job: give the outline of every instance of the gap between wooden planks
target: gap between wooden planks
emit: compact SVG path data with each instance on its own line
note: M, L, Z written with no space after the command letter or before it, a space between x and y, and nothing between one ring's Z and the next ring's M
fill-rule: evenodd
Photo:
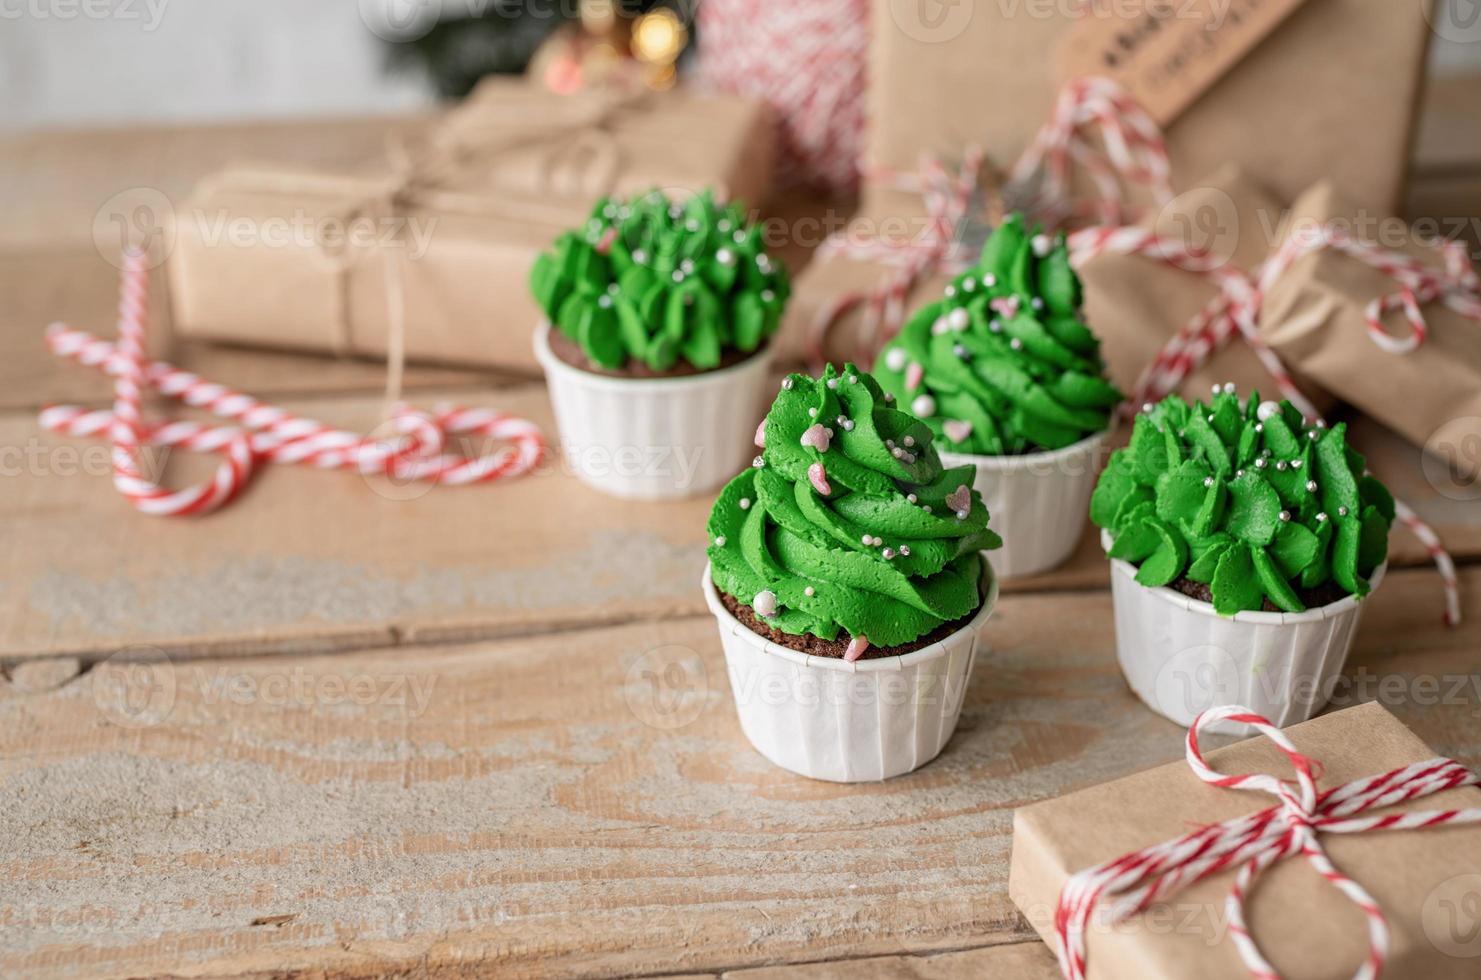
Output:
M1179 757L1181 729L1144 709L1127 690L1115 664L1108 593L1007 595L987 628L991 651L974 671L959 732L940 758L915 774L882 784L842 786L795 778L763 761L739 734L712 619L696 617L476 645L370 651L315 658L262 658L156 664L146 676L106 664L53 690L0 698L0 749L7 806L1 812L0 974L10 976L263 975L302 972L349 978L389 970L424 976L707 972L796 961L925 953L1021 941L1033 937L1005 895L1012 808ZM1373 597L1349 671L1356 677L1394 677L1400 688L1371 688L1440 753L1474 764L1481 759L1481 703L1474 685L1481 618L1447 633L1425 613L1431 576L1402 569ZM1469 602L1481 601L1481 568L1463 574ZM1442 683L1433 696L1421 676Z

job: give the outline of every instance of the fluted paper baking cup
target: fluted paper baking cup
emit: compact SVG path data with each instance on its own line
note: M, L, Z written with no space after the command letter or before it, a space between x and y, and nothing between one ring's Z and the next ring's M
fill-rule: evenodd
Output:
M955 730L980 641L980 630L995 608L997 581L990 566L984 561L985 599L970 623L938 642L905 655L852 662L808 655L765 640L736 619L721 603L707 563L702 584L707 603L717 620L737 712L746 737L761 754L777 765L809 778L839 782L876 781L911 772L937 757Z
M1281 728L1310 719L1330 700L1346 660L1361 617L1363 602L1352 596L1302 613L1240 612L1231 617L1219 616L1211 605L1165 587L1150 588L1135 582L1136 567L1112 558L1112 587L1118 660L1130 687L1153 711L1186 727L1205 709L1228 704L1246 705ZM1209 727L1211 731L1242 736L1254 733L1247 725L1222 722ZM1386 571L1386 563L1373 573L1369 582L1376 591ZM1103 531L1102 544L1108 551L1112 538Z
M1098 433L1060 450L1016 456L985 456L939 452L943 463L949 467L971 464L977 468L974 487L981 495L991 517L989 527L1000 535L1004 544L988 556L1001 578L1021 577L1047 571L1063 563L1073 553L1084 530L1090 500L1101 463L1100 452L1107 434Z
M548 321L536 330L535 353L545 372L565 462L585 483L614 496L636 499L667 499L691 496L713 490L737 473L756 452L753 444L755 429L764 412L770 348L730 367L686 377L643 379L602 376L564 363L550 350Z

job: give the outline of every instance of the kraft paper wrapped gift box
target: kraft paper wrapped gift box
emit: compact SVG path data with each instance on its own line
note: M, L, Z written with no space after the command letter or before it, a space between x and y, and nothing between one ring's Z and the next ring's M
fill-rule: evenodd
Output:
M1056 944L1054 914L1062 886L1073 873L1185 834L1198 827L1248 815L1275 802L1267 793L1214 787L1200 781L1182 761L1017 810L1008 892L1046 943ZM1369 891L1384 911L1392 931L1386 976L1430 980L1475 978L1480 960L1455 955L1442 901L1464 899L1464 884L1480 889L1481 869L1481 825L1322 836L1321 841L1335 865ZM1090 925L1086 947L1089 980L1245 980L1249 975L1227 933L1224 902L1235 875L1231 869L1182 890L1146 912L1115 925ZM1363 962L1368 948L1365 916L1298 855L1280 862L1260 875L1246 906L1247 922L1256 941L1282 976L1297 980L1348 980ZM1433 758L1436 754L1380 704L1367 704L1329 714L1285 730L1298 750L1321 762L1319 788L1328 788ZM1288 778L1291 766L1268 739L1256 738L1205 754L1210 766L1224 773L1262 772ZM1463 786L1378 812L1481 807L1481 789Z
M1262 316L1261 333L1291 368L1419 446L1431 448L1440 464L1435 471L1443 482L1453 481L1464 500L1467 485L1481 476L1481 346L1481 325L1438 301L1422 308L1429 332L1425 343L1404 355L1382 350L1367 334L1367 310L1371 302L1400 288L1393 279L1347 256L1325 251L1299 259L1269 292ZM1308 234L1325 224L1349 230L1354 237L1372 239L1438 268L1444 266L1441 253L1400 220L1372 215L1324 181L1299 197L1283 224L1286 236ZM1409 326L1395 313L1386 320L1394 337L1408 336Z
M1431 31L1424 0L1306 0L1171 123L1167 132L1175 186L1200 178L1226 163L1238 164L1282 200L1290 201L1316 181L1328 177L1357 203L1390 214L1396 210L1408 162L1414 118ZM950 5L934 0L875 0L871 64L869 161L879 168L913 170L922 152L950 157L978 144L1002 167L1011 167L1049 116L1059 89L1057 47L1073 26L1077 4L1028 1L1005 4L966 0ZM1180 2L1171 9L1183 11L1194 5Z
M176 212L168 267L176 329L181 336L280 348L382 357L392 342L395 297L401 297L406 355L415 360L536 370L530 337L540 315L526 284L535 257L563 231L582 223L602 193L638 194L656 187L681 195L707 189L756 206L769 189L772 137L764 105L730 96L700 96L681 91L620 97L598 94L559 96L522 81L490 78L421 141L353 173L327 173L272 167L238 167L206 179Z

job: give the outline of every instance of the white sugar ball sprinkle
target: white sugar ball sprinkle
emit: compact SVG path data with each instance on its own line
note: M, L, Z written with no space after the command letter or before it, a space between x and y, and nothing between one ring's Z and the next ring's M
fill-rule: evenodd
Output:
M755 612L764 617L773 617L777 611L777 597L775 593L769 590L763 590L755 595L752 605Z
M845 432L854 430L855 424L852 420L845 419L841 424Z
M1303 463L1302 459L1294 459L1290 461L1291 468L1298 470L1302 467Z
M714 543L718 547L724 547L726 543L726 538L723 536L717 536Z
M1308 492L1315 493L1319 489L1317 482L1314 480L1310 480L1305 485Z
M1279 519L1283 522L1287 522L1291 520L1291 513L1287 510L1282 510L1279 514Z
M741 510L748 510L751 506L751 499L743 497L739 499L738 504Z
M812 597L816 594L815 592L815 588L811 586L807 586L804 590L804 594L808 597Z
M902 556L907 557L910 555L910 548L906 545L901 545L898 553Z
M789 377L783 379L781 385L784 390L791 390L793 387L793 379Z
M686 258L680 262L680 268L686 275L694 272L695 268L694 262L690 259Z
M816 407L808 407L808 414L810 418L816 418L818 411Z
M975 290L977 284L975 279L969 277L962 281L961 287L964 292L971 292Z
M947 318L949 326L953 329L958 331L965 330L970 323L970 316L967 310L962 308L958 308L951 311Z
M914 504L918 502L918 498L916 494L912 493L907 495L907 499L910 503Z
M896 347L889 350L886 355L885 362L887 367L893 371L899 371L903 370L908 358L906 353L903 348Z
M1033 237L1031 245L1035 255L1042 258L1048 255L1052 247L1052 243L1048 236L1040 234Z
M932 396L923 394L915 398L911 404L911 409L914 414L920 417L928 417L934 415L936 410L936 403Z
M1044 300L1040 297L1034 297L1031 301L1031 307L1037 311L1042 311L1045 305Z
M721 248L716 253L716 259L720 264L728 266L732 264L734 260L734 255L729 249Z
M848 382L851 384L858 382L858 376L852 374L848 376Z
M1212 476L1204 478L1203 484L1206 488L1210 488L1214 486L1216 481Z
M997 284L997 277L993 274L989 273L982 277L982 282L985 287L992 288Z
M1338 508L1338 512L1339 516L1347 516L1349 512L1348 508L1346 506L1342 506Z
M1015 350L1021 350L1023 346L1022 341L1017 338L1012 338L1010 341L1010 347Z
M1264 401L1257 407L1257 418L1262 422L1267 420L1280 412L1280 407L1278 403L1271 401Z
M907 447L912 447L915 445L915 441L912 436L906 435L903 440L903 444Z

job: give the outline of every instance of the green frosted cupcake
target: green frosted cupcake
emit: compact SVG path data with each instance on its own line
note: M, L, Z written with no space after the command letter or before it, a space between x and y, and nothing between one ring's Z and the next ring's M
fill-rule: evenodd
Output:
M984 563L979 552L1000 545L979 495L972 490L972 467L945 468L936 452L934 432L918 418L898 409L871 376L848 364L837 374L831 366L818 379L796 374L788 376L756 435L763 454L721 490L708 523L711 576L729 611L754 631L793 649L850 660L896 655L933 641L969 620L984 602Z
M529 277L534 298L556 329L551 345L566 362L591 370L650 377L711 371L732 364L759 350L776 330L791 288L785 270L765 253L760 226L748 223L743 204L719 205L708 191L679 203L656 191L629 200L606 198L598 201L583 228L564 233L536 262Z
M1345 425L1308 424L1289 402L1261 402L1256 394L1243 406L1231 385L1222 386L1206 404L1170 396L1136 418L1130 445L1113 453L1091 499L1090 518L1114 538L1108 555L1137 565L1136 582L1148 587L1165 586L1210 603L1221 616L1260 610L1296 613L1369 592L1369 578L1386 560L1388 535L1395 513L1393 497L1378 480L1365 474L1365 459L1347 444Z
M940 300L919 309L881 353L874 368L880 384L925 421L945 451L966 455L1001 456L1062 449L1108 429L1111 413L1124 397L1107 379L1097 340L1081 316L1082 284L1071 266L1065 240L1026 230L1021 215L1010 215L991 235L976 266L956 278Z

